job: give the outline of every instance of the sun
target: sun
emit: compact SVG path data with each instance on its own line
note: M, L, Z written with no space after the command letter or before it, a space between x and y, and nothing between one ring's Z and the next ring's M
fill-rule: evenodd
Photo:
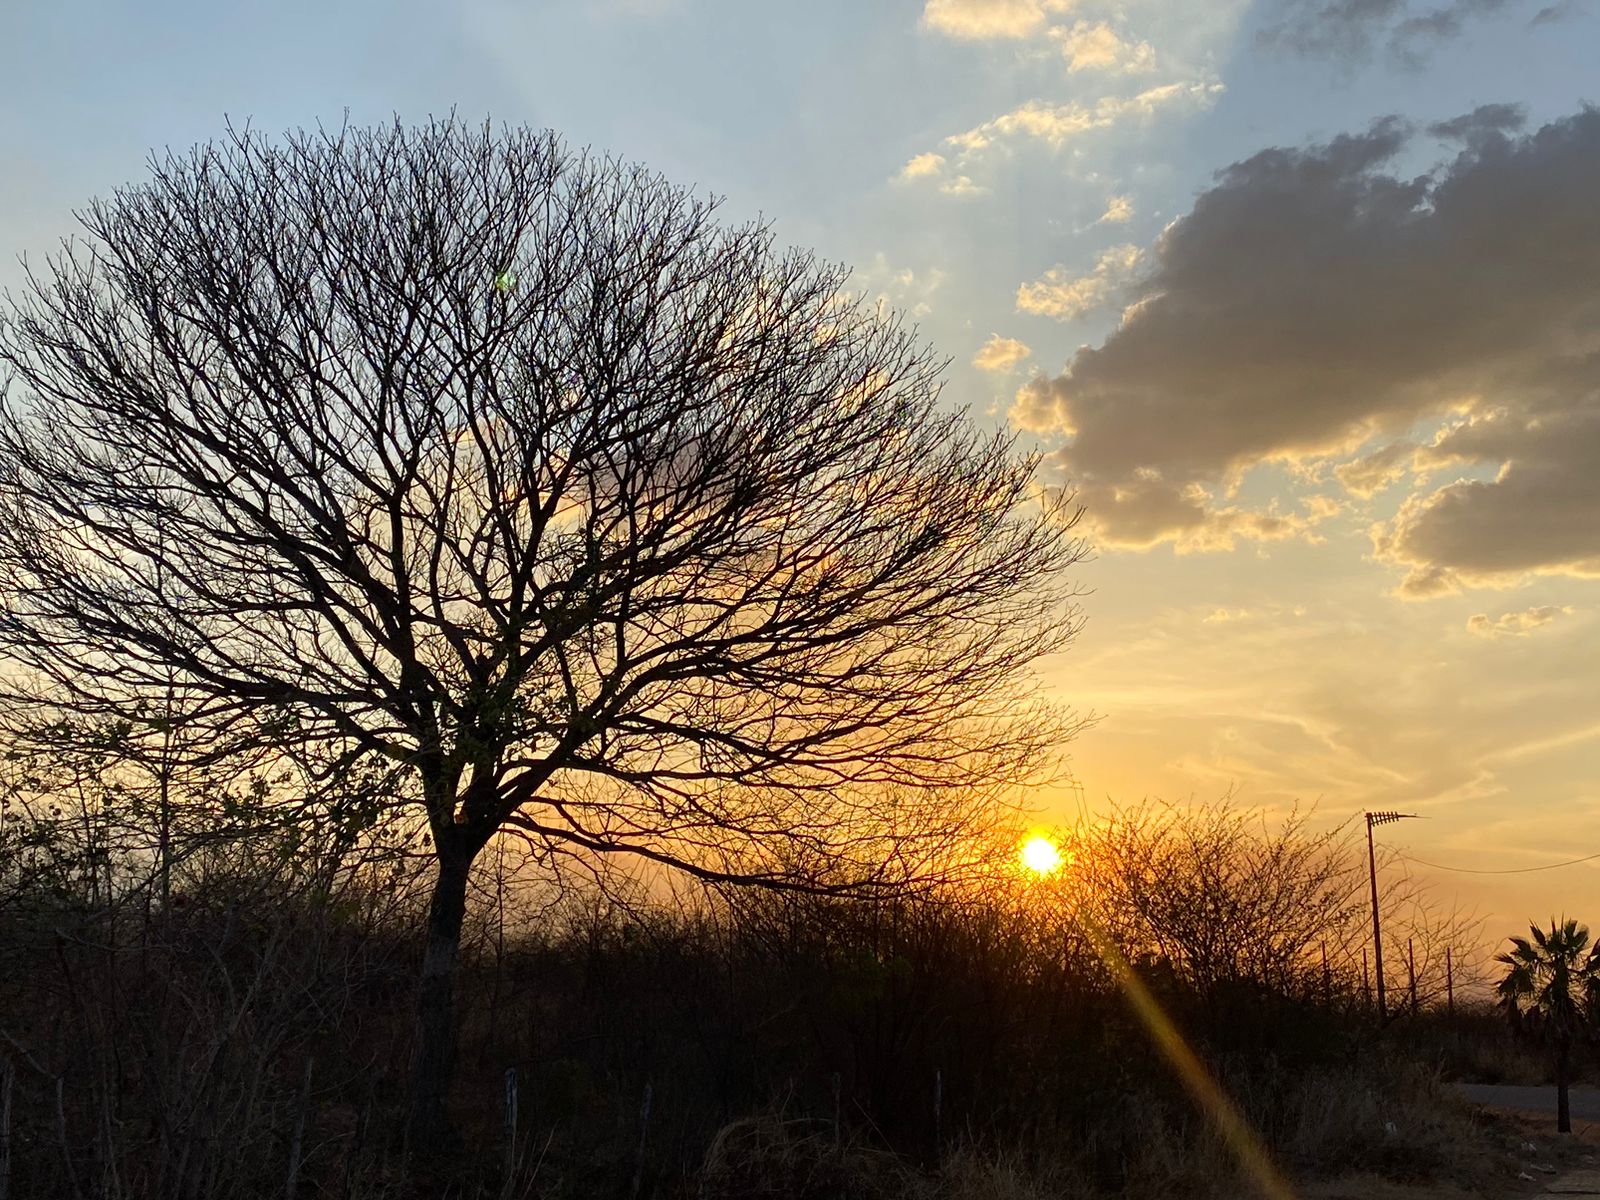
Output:
M1041 876L1051 875L1063 864L1063 857L1061 852L1053 842L1044 836L1035 836L1027 841L1021 848L1020 857L1022 865L1029 870Z

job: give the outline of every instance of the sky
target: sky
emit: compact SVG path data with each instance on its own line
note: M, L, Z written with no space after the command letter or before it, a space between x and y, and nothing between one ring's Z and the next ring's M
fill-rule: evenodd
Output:
M1374 808L1425 816L1380 833L1414 860L1480 871L1515 871L1600 853L1600 114L1592 60L1600 45L1600 7L1578 0L557 0L282 0L270 5L168 0L14 0L0 7L0 286L74 230L73 209L143 175L149 152L218 138L230 121L267 132L457 114L546 128L723 197L728 219L769 218L780 239L854 266L857 287L907 313L950 363L945 397L1041 453L1041 480L1077 492L1095 557L1074 569L1086 622L1071 651L1042 665L1052 692L1099 721L1070 747L1078 785L1039 796L1048 814L1151 798L1235 801L1276 814L1300 802L1331 822ZM1559 912L1600 924L1600 861L1555 870L1493 875L1412 868L1502 932Z

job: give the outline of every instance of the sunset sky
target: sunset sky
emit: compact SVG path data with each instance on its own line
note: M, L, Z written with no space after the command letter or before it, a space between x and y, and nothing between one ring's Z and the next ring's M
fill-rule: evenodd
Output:
M0 10L0 48L10 101L0 111L0 283L16 286L20 252L37 258L72 228L71 209L141 175L147 150L217 137L228 117L264 131L445 113L544 127L724 196L729 217L770 216L781 238L855 265L859 287L910 313L951 364L947 397L989 422L1009 422L1046 452L1046 482L1077 488L1097 556L1077 569L1087 622L1074 650L1045 667L1062 699L1103 717L1073 748L1086 801L1219 797L1276 810L1302 799L1330 820L1380 806L1431 818L1383 831L1420 860L1501 871L1600 853L1600 163L1599 13L1581 0L1121 0L465 0L281 0L271 5L14 1ZM1526 875L1429 874L1504 930L1560 911L1600 925L1600 861Z

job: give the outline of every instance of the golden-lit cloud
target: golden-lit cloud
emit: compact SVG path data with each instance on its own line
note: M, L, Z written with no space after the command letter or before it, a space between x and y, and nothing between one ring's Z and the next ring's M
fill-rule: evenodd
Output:
M1334 466L1334 474L1350 493L1362 498L1369 498L1403 478L1410 470L1416 448L1411 443L1395 442L1354 460Z
M1495 106L1429 128L1430 136L1454 139L1459 153L1428 176L1389 170L1416 132L1396 119L1304 149L1269 148L1226 169L1140 260L1138 276L1115 286L1117 259L1087 276L1049 275L1026 291L1026 309L1068 319L1126 292L1132 302L1103 344L1078 349L1060 376L1030 381L1012 407L1013 422L1037 432L1060 431L1057 467L1077 488L1104 545L1219 544L1246 523L1220 520L1206 496L1266 464L1282 464L1303 479L1330 472L1357 501L1403 482L1411 491L1374 532L1375 557L1406 572L1397 594L1418 599L1549 574L1600 576L1600 333L1600 227L1586 198L1600 193L1600 111L1585 110L1524 137L1508 131L1508 113ZM1434 479L1446 467L1459 478Z
M940 191L945 194L956 196L971 196L987 194L988 188L977 183L968 175L960 174L940 183Z
M1035 140L1055 149L1084 134L1106 129L1128 121L1148 120L1167 110L1196 111L1212 106L1223 90L1223 85L1215 82L1167 83L1127 96L1108 95L1088 104L1072 101L1056 104L1034 99L964 132L946 138L946 143L961 153L970 155L1004 142Z
M1133 281L1144 254L1137 245L1125 244L1111 247L1101 252L1093 269L1087 275L1073 276L1060 266L1051 268L1039 280L1021 285L1017 293L1016 304L1019 311L1063 321L1074 320L1098 309L1111 300Z
M1207 624L1220 624L1235 621L1248 619L1252 614L1250 610L1245 608L1231 609L1224 607L1219 607L1214 609L1203 618L1203 622Z
M1070 26L1053 29L1050 34L1059 44L1069 72L1092 70L1116 73L1135 73L1153 70L1156 64L1154 47L1146 40L1125 40L1108 23L1079 21Z
M973 366L986 371L999 372L1009 371L1032 353L1031 348L1019 340L1003 337L995 332L980 349L972 361Z
M1108 198L1105 210L1095 224L1124 224L1131 221L1135 211L1132 197L1128 195L1113 195Z
M1479 636L1493 638L1508 636L1523 636L1548 625L1560 617L1572 615L1575 610L1572 606L1543 605L1515 611L1509 611L1493 617L1484 612L1469 616L1466 626L1468 631Z
M911 180L936 176L943 170L946 160L943 155L933 152L927 152L915 156L907 162L900 174L900 179Z
M1072 0L926 0L922 20L927 27L950 37L969 40L1002 39L1019 39L1034 36L1045 29L1052 15L1066 12L1075 6Z
M1342 510L1339 505L1319 496L1308 497L1296 512L1274 501L1262 510L1235 504L1218 506L1213 492L1196 483L1173 483L1151 468L1142 468L1130 479L1109 483L1096 480L1078 480L1075 491L1094 527L1096 543L1104 549L1143 550L1168 542L1178 554L1204 554L1232 551L1241 543L1267 543L1291 540L1321 541L1317 528Z

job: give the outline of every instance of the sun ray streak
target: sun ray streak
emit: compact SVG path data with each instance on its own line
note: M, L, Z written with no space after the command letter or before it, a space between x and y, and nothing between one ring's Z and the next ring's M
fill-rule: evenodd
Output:
M1293 1200L1293 1190L1271 1159L1263 1143L1151 993L1122 952L1087 913L1078 912L1076 922L1109 970L1132 1008L1197 1105L1214 1126L1260 1196L1272 1200Z

